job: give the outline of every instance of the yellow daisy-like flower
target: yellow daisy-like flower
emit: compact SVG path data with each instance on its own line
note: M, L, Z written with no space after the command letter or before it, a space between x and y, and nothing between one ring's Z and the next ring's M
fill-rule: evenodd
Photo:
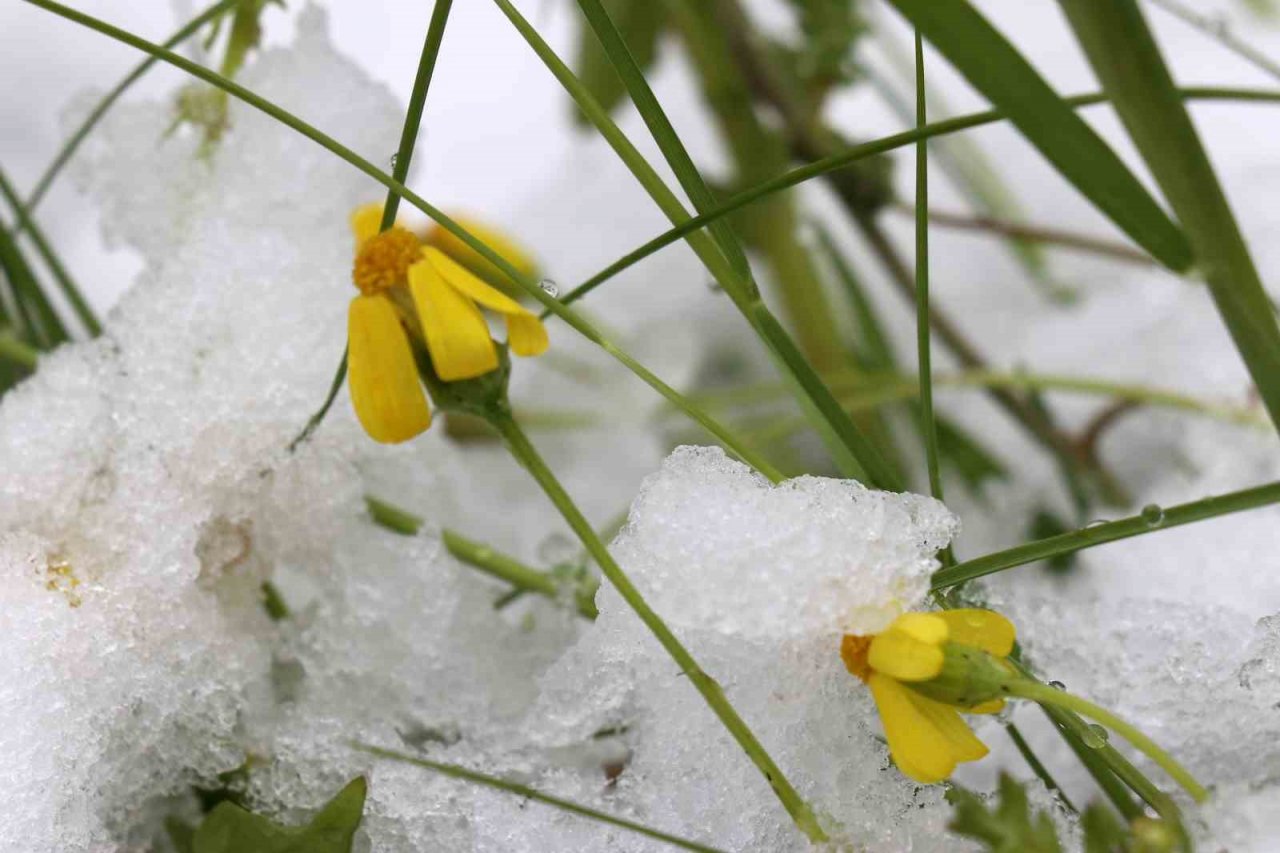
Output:
M937 783L950 776L958 763L980 760L989 750L973 733L958 713L995 713L1003 708L1004 702L991 687L1002 679L1004 670L997 668L1012 650L1016 636L1015 628L1004 616L988 610L960 609L931 613L906 613L896 619L885 631L873 636L845 635L841 645L841 656L848 670L869 686L879 711L892 758L904 775L923 783Z
M425 344L435 376L446 383L474 378L499 368L499 354L480 308L486 308L505 317L510 350L519 356L536 356L548 348L547 332L536 315L483 281L437 247L423 245L409 230L396 226L380 233L381 206L369 205L357 209L350 218L356 246L353 281L360 293L351 302L348 317L349 352L348 357L349 385L353 406L364 429L376 441L395 444L412 438L431 426L431 412L419 376L412 338Z

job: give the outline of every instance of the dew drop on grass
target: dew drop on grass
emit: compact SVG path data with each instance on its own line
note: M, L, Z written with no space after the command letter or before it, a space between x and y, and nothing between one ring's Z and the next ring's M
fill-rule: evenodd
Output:
M1105 728L1097 724L1090 724L1086 730L1082 734L1082 740L1085 745L1093 749L1099 749L1107 745L1109 738L1109 733Z
M1109 523L1109 519L1096 519L1089 522L1085 525L1084 529L1090 529L1098 527Z
M1157 504L1150 504L1141 509L1141 516L1147 527L1151 528L1158 527L1164 523L1165 519L1165 512L1162 507Z
M393 153L389 160L390 169L394 170L398 164L398 153Z
M539 283L539 287L544 293L553 298L558 297L560 291L557 283L551 279L542 279Z

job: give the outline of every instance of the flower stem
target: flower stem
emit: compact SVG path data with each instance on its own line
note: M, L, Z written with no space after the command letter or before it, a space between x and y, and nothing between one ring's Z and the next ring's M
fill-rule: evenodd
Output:
M358 742L351 745L355 748L385 759L402 762L430 770L443 775L515 794L524 799L541 803L600 822L620 827L667 843L680 848L705 853L723 853L719 849L660 831L636 822L616 817L576 803L546 794L530 787L495 776L484 774L453 764L439 762Z
M1008 688L1011 695L1062 708L1093 719L1120 734L1158 765L1185 789L1197 803L1202 803L1208 799L1208 791L1196 781L1186 769L1142 732L1106 709L1076 695L1031 680L1018 680L1011 683Z
M978 577L1103 544L1224 515L1280 503L1280 481L1166 508L1152 505L1139 514L1114 521L1097 524L1059 535L1038 540L944 568L933 574L932 589L944 589Z
M561 600L564 585L550 574L527 566L510 556L500 552L489 546L471 540L451 530L443 529L440 536L448 552L462 562L480 571L507 582L519 590L540 595L553 600ZM594 602L594 583L589 587L584 585L575 591L574 598L578 614L591 621L598 617L598 611Z
M645 599L610 553L509 412L491 412L491 423L503 437L512 454L538 483L594 559L604 575L673 659L746 754L765 777L798 828L813 842L826 841L826 836L808 804L803 800L729 701L718 682L702 670L694 658Z

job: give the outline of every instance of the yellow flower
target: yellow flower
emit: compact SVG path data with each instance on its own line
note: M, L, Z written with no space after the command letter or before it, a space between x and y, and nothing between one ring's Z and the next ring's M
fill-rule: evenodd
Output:
M350 393L357 416L367 433L378 442L395 443L410 439L430 427L431 415L415 358L415 343L424 344L435 376L446 383L478 377L499 367L499 354L480 308L487 308L505 317L510 350L520 356L536 356L548 348L547 332L536 315L492 287L436 247L425 246L409 230L396 226L379 233L381 207L369 204L354 211L350 220L357 247L352 279L360 294L352 300L348 316Z
M996 713L1004 707L999 687L1010 674L1002 660L1013 650L1015 627L1002 615L988 610L962 609L930 613L907 613L898 617L884 632L871 636L845 635L841 645L841 656L848 670L869 686L878 709L893 760L906 776L923 783L936 783L950 776L958 763L980 760L989 751L964 722L957 709L970 713Z

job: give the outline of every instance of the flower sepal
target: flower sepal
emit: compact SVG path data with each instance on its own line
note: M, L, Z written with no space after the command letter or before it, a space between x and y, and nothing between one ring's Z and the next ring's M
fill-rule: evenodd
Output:
M438 376L426 347L415 339L411 343L419 374L428 391L432 401L438 411L471 415L492 423L495 417L510 413L507 392L511 370L511 364L507 345L495 342L498 364L497 368L472 378L445 382Z
M1010 695L1009 686L1022 679L1019 673L1003 659L976 647L947 641L942 647L943 659L942 667L936 676L926 680L908 683L909 688L936 701L965 710L973 709L986 710L980 707L993 702L999 702Z

